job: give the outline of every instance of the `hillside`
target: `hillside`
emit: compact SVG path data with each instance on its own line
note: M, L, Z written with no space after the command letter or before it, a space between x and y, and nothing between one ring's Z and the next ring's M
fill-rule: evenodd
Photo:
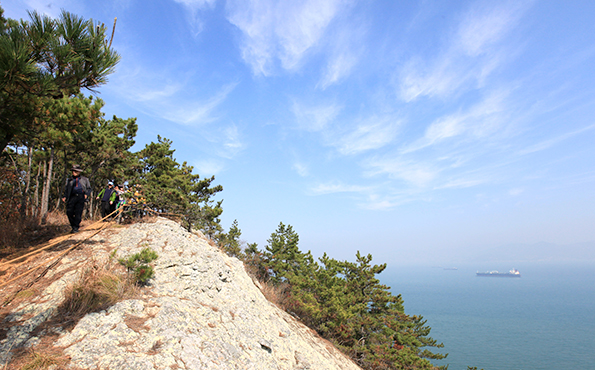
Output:
M51 350L69 359L66 368L98 369L360 369L329 343L294 318L265 299L258 286L246 273L241 262L224 254L199 235L189 233L172 221L159 218L154 222L114 228L100 233L69 254L29 290L31 295L26 299L16 299L3 309L0 336L0 367L17 368L21 354ZM57 316L58 307L64 299L64 290L89 269L107 264L111 252L124 258L147 247L153 249L159 256L155 263L155 276L134 299L124 300L104 310L88 314L74 323ZM5 298L10 292L6 286L0 293ZM71 237L82 239L88 231Z

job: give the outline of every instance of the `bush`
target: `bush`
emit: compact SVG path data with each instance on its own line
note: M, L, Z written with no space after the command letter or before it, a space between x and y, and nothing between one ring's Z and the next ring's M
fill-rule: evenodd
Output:
M126 267L129 273L132 273L135 283L139 285L143 285L147 283L148 280L154 277L154 270L150 263L158 258L158 256L156 252L149 248L145 248L139 253L137 253L127 258L121 258L118 260L120 264Z

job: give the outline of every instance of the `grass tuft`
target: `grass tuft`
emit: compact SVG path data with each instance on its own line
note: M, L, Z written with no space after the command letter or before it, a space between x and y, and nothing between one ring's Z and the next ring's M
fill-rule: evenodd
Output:
M287 311L287 295L288 285L284 284L275 285L269 282L260 281L261 291L265 297L268 301L273 303L285 311Z
M66 316L81 317L90 312L96 312L105 309L118 302L136 296L138 289L134 281L127 276L128 275L111 263L101 266L95 265L85 271L79 280L67 289L65 295L65 299L59 309L62 314Z
M58 354L39 352L32 351L27 357L24 361L24 363L20 369L23 370L37 370L63 368L61 367L66 364L70 361L66 356Z

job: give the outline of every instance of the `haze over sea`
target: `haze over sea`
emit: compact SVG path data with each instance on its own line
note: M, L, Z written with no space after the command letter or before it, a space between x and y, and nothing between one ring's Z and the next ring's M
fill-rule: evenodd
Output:
M592 369L595 365L595 262L562 263L546 262L522 263L511 266L505 263L495 263L486 268L484 263L468 264L464 266L388 267L380 276L381 281L392 288L392 292L403 296L406 313L422 315L432 329L430 336L446 345L441 352L450 354L445 360L433 361L437 365L449 364L449 370L466 370L468 366L476 366L485 370ZM522 274L521 278L476 277L476 272L492 270L506 271L516 267ZM458 270L444 270L454 267Z

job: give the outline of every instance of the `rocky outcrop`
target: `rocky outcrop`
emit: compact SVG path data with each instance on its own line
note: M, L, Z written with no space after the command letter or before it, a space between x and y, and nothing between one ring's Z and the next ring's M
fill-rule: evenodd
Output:
M61 332L54 345L63 348L63 352L71 358L69 366L88 369L339 369L360 369L329 343L282 310L266 300L256 284L245 272L241 261L227 256L198 235L186 232L176 222L159 218L155 223L139 223L118 230L93 249L103 248L106 256L109 249L115 248L118 256L127 256L149 246L160 255L155 262L155 276L141 297L117 303L106 310L86 315L72 330ZM11 346L34 344L36 339L28 336L34 325L21 320L0 344L0 349L4 351ZM58 299L54 297L52 302L32 316L49 317ZM57 279L52 290L52 297L56 296L67 283ZM15 316L27 310L21 305L8 320L19 321ZM78 268L63 275L69 280ZM39 308L40 304L30 303Z

